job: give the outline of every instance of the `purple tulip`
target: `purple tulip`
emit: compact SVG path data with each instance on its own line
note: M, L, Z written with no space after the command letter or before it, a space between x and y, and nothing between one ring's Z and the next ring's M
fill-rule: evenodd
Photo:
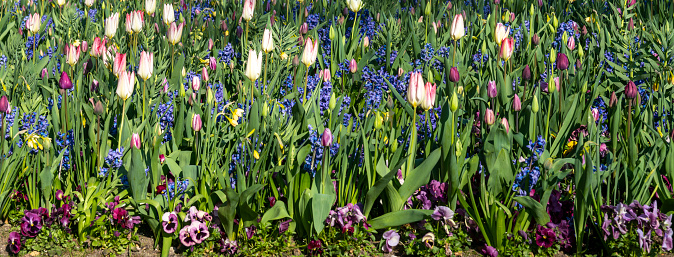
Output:
M487 94L489 98L494 98L497 96L498 92L496 86L495 81L489 81L488 83L487 90Z
M165 233L172 234L176 231L178 224L178 219L177 215L173 212L167 212L162 215L162 226Z
M633 81L629 81L625 87L624 92L625 90L625 97L629 99L633 99L637 97L636 96L638 92L637 88L634 82Z
M516 111L520 111L521 109L521 102L520 98L516 93L513 100L513 110Z
M8 247L10 251L14 254L17 254L21 249L21 236L18 232L14 231L9 234L8 243Z
M568 69L569 65L569 61L567 56L563 53L558 53L557 56L556 61L556 65L557 69L562 70L562 71Z
M351 73L355 73L357 71L358 67L357 62L356 63L355 59L351 59L351 61L349 63L349 70Z
M8 100L7 96L3 95L4 96L0 97L0 113L10 113L11 111L10 105Z
M70 79L67 73L64 70L64 73L63 71L59 80L59 86L61 89L68 90L73 88L73 84Z
M459 81L460 79L460 75L458 69L456 67L452 67L450 71L449 78L450 81L455 83Z
M522 72L522 77L524 81L530 81L531 79L531 71L529 65L525 65L525 66Z
M400 236L397 232L393 230L385 231L382 237L386 241L382 247L382 250L387 253L389 253L392 251L392 247L394 247L398 245L399 244Z
M329 147L332 145L333 137L330 129L326 127L321 137L321 145L324 147Z

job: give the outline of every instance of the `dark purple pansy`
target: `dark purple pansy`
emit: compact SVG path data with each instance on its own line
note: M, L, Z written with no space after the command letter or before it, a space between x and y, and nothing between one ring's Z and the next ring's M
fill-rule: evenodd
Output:
M8 243L8 247L11 253L16 254L21 250L21 236L18 232L14 231L9 234Z
M38 235L42 227L42 220L39 214L37 214L33 212L26 212L23 218L22 217L21 231L22 235L29 237L34 237Z
M192 230L197 229L191 226L185 226L180 230L179 235L179 239L182 244L187 247L193 246L197 243L192 235L193 234Z
M498 256L498 252L497 249L491 246L485 246L484 250L483 248L482 250L482 254L485 256L493 257L497 257Z
M190 225L193 228L190 230L191 236L194 239L195 243L199 244L201 243L210 236L210 231L209 233L208 226L204 223L196 221L195 221Z
M175 232L177 228L178 224L178 218L176 214L172 212L167 212L162 215L162 226L165 233L171 234Z
M551 247L554 243L556 239L556 235L553 229L541 226L538 226L538 228L536 234L536 244L540 247L547 248Z

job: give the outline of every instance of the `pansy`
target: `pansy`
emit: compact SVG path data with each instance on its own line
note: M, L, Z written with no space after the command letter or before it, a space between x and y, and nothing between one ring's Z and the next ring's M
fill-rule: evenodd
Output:
M397 232L393 230L385 231L382 237L385 241L384 245L382 246L382 250L387 253L389 253L393 250L392 247L394 247L398 245L399 244L400 236Z
M162 216L162 225L164 232L171 234L175 232L177 228L178 224L178 219L177 215L173 212L165 212Z

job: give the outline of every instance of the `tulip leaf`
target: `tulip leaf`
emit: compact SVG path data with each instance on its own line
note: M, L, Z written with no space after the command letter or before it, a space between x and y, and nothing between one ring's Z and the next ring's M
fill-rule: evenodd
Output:
M391 227L395 227L416 222L427 219L434 211L430 210L409 209L407 210L403 210L392 212L387 213L367 222L374 229L383 229Z
M543 225L547 224L550 220L550 218L546 210L545 206L531 197L527 196L518 196L513 199L521 204L526 210L526 211L530 213L539 225Z
M437 148L419 165L408 174L403 185L402 185L398 191L401 199L407 199L419 188L429 182L430 178L431 171L433 170L441 156L441 148Z
M146 166L142 155L141 150L131 146L131 162L130 166L128 170L128 178L133 198L136 200L143 200L146 198L147 186L147 182L146 184L147 177L145 173Z
M328 194L320 194L320 193L313 196L311 205L312 209L313 222L314 228L317 234L320 234L325 226L325 222L330 212L331 207L335 200L335 196Z
M260 221L260 224L264 224L270 221L282 219L286 218L290 218L290 216L287 211L286 208L285 203L281 201L277 201L272 208L271 208L264 213Z

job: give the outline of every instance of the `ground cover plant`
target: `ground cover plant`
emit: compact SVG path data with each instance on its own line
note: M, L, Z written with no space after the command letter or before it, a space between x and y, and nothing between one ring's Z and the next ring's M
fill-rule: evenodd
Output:
M143 238L150 238L152 255L424 255L481 254L489 256L568 255L636 256L669 253L672 249L674 200L673 91L674 2L664 0L564 1L469 0L465 1L430 0L373 1L353 0L198 0L194 1L11 0L0 3L0 220L9 228L3 236L7 255L58 255L104 249L109 254L122 254L139 247Z

